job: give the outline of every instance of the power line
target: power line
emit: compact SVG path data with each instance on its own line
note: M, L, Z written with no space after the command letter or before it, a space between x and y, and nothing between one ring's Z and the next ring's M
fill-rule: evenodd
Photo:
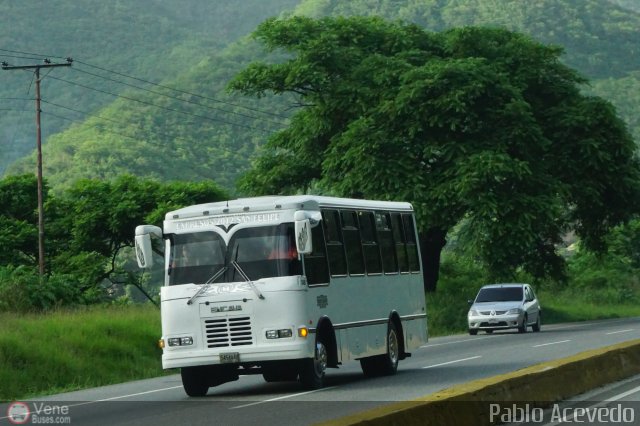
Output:
M221 112L237 115L247 118L260 120L261 118L235 111L231 111L196 102L186 99L149 89L125 82L107 77L80 69L74 68L75 71L79 72L100 78L140 90L179 101ZM283 123L269 120L265 120L275 125L283 126Z
M14 100L29 101L33 101L36 99L32 98L28 98L10 97L0 97L0 100Z
M0 111L6 111L23 112L33 112L33 110L22 109L6 108L0 108Z
M51 76L49 78L64 82L68 84L78 86L90 90L120 98L169 111L191 116L208 120L222 123L233 126L246 128L247 129L269 133L270 131L266 129L251 126L233 122L214 117L205 116L184 111L179 110L172 108L159 105L138 99L116 94L108 91L81 84L56 77Z
M53 102L47 101L43 99L42 102L50 105L64 109L82 114L86 116L88 116L98 118L107 121L113 122L121 125L125 123L120 122L120 121L105 117L79 110L69 107L58 104Z
M66 59L66 57L63 57L55 55L43 55L38 53L28 52L13 50L4 49L0 49L0 51L19 54L24 55L28 55L39 56L40 58L45 57L53 58Z
M241 105L226 101L179 89L168 86L116 71L94 65L75 59L75 63L81 64L85 66L89 67L128 78L180 93L185 94L207 100L224 104L235 107L249 110L254 112L268 115L280 118L286 119L289 117L275 113ZM25 55L31 55L49 57L53 58L66 59L65 57L54 55L39 55L38 53L18 51L16 50L0 49L0 51Z
M125 77L149 84L166 89L208 100L215 102L221 103L240 108L243 108L255 112L286 119L288 117L278 114L236 104L218 99L186 91L150 81L115 71L100 67L80 61L76 61L79 63L86 66Z
M10 55L2 54L0 57L4 57L20 59L31 60L41 60L44 58L40 57L21 56L14 55Z

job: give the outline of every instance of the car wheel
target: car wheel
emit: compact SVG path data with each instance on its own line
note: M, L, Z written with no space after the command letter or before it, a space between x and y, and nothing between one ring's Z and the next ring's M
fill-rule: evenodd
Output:
M539 332L541 329L541 315L539 312L538 315L536 322L532 327L533 332Z
M478 334L478 330L476 329L470 329L468 330L470 335L476 335Z
M526 333L527 329L528 318L526 314L525 314L523 318L522 324L518 327L518 332L521 333Z
M324 383L325 372L327 365L328 355L326 347L322 340L318 340L316 344L314 359L304 359L302 365L299 375L301 383L305 388L312 389L318 389L323 387Z

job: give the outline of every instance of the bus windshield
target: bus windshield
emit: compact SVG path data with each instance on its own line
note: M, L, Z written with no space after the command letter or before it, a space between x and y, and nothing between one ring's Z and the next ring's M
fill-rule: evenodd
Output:
M235 261L252 281L264 278L300 275L302 269L295 246L294 227L292 223L270 226L239 229L232 237L228 247L221 236L211 231L186 234L173 234L168 236L170 241L169 284L174 285L190 283L202 284L208 282L233 282L244 281L238 270L230 264ZM209 280L226 265L227 270L213 281Z

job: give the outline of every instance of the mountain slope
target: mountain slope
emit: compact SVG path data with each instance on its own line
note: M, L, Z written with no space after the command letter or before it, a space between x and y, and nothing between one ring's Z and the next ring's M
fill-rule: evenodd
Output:
M108 178L124 171L164 179L211 179L232 190L235 178L250 166L250 159L273 131L286 125L286 117L295 105L294 100L269 97L257 100L228 96L224 86L236 72L251 61L265 57L262 47L246 38L222 50L206 52L198 62L179 69L165 84L192 93L172 92L151 85L152 89L175 97L131 90L125 96L142 100L148 104L121 99L98 111L99 118L93 117L81 124L51 138L45 149L45 172L54 187L66 186L81 176ZM480 25L503 26L526 33L543 42L565 46L565 62L593 80L592 86L584 89L612 100L633 131L636 140L640 140L640 124L636 118L640 109L640 99L629 95L629 88L640 87L640 53L640 15L602 0L538 0L534 2L515 0L352 0L348 2L333 0L304 0L297 5L295 13L313 16L336 15L381 15L387 18L411 21L435 31L462 25ZM30 170L32 158L12 166L11 171ZM274 9L287 10L285 1L268 3ZM60 112L49 105L49 113ZM233 111L223 113L213 107ZM81 96L92 96L85 89ZM212 97L228 104L211 101Z
M23 0L0 2L0 60L14 65L39 63L46 55L57 61L67 56L112 70L153 81L161 81L169 77L173 78L249 32L262 20L296 4L299 0L245 0L241 2L230 2L222 0L187 0L173 1L159 0L115 1L83 0ZM0 174L12 162L30 152L35 147L35 137L32 72L2 71L0 75ZM78 67L54 70L43 82L42 96L51 102L87 112L92 112L113 102L113 96L81 88L80 84L120 94L127 87L77 71ZM83 121L84 117L68 110L48 108L59 117L49 115L43 122L43 134L45 138L66 128L74 121ZM107 77L114 78L119 76L106 72ZM84 69L91 72L100 71L93 68ZM56 77L72 82L67 84Z

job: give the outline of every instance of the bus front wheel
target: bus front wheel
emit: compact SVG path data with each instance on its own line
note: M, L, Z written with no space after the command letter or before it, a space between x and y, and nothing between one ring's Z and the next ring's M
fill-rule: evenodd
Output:
M316 344L314 359L306 359L302 361L299 377L302 384L305 388L312 389L318 389L323 387L326 367L327 367L328 355L326 347L322 340L318 340Z
M206 395L209 388L208 379L203 367L183 367L181 370L181 375L183 387L187 395L193 397L201 397Z

